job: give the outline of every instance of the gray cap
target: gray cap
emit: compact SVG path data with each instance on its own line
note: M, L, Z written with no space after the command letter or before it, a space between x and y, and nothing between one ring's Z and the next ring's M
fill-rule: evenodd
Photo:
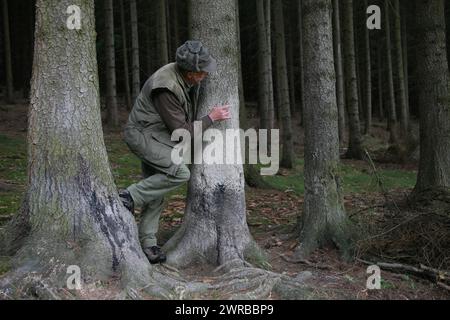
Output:
M195 72L202 72L200 71L211 73L216 71L217 67L217 63L215 59L210 55L208 49L199 41L191 40L186 42L176 50L176 62L179 67L185 70Z

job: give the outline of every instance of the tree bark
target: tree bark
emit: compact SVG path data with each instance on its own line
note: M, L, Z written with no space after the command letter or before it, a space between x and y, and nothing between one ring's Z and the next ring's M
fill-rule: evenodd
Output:
M8 0L2 0L3 23L4 37L4 44L5 62L6 84L6 103L14 103L14 87L12 67L11 50L10 27L9 21Z
M124 0L120 0L119 3L120 7L121 27L122 46L123 54L124 79L125 101L127 110L131 110L132 106L130 90L129 71L128 51L127 40L127 35L125 19L125 15Z
M341 35L340 6L339 0L333 0L333 23L334 45L334 49L335 61L337 97L338 117L338 122L339 138L341 145L345 138L346 119L345 118L345 85L343 68Z
M361 142L361 138L359 108L358 81L356 71L355 46L355 42L353 18L353 0L343 0L344 18L343 36L344 46L344 69L346 86L346 90L345 94L347 103L346 104L348 116L349 134L349 146L346 155L348 158L361 159L363 158L363 152Z
M418 29L417 33L418 55L417 63L418 73L418 100L420 115L420 160L418 176L415 192L419 193L431 189L446 188L449 192L450 184L450 103L448 83L450 79L446 51L445 23L444 10L444 0L420 0L417 4L415 17Z
M397 68L399 92L398 92L400 112L400 122L402 134L403 137L407 136L409 123L408 114L409 114L406 96L405 80L404 75L405 70L403 56L402 36L401 17L401 9L399 0L394 0L395 17L394 21L395 31L395 49L397 64L396 63Z
M378 111L379 121L384 121L385 117L384 116L384 109L383 105L384 105L383 84L383 78L384 72L383 74L382 50L382 46L378 46L380 47L377 50L377 65L378 71L377 69L378 83Z
M36 7L36 33L29 119L28 142L28 187L21 212L10 225L21 226L20 230L27 230L28 234L21 234L23 245L14 257L15 275L24 281L35 284L34 289L41 288L58 291L66 288L68 266L75 265L80 267L83 285L114 278L120 280L124 286L142 286L150 281L150 266L140 247L134 218L122 205L119 199L108 162L101 124L95 39L94 1L77 2L83 14L81 30L69 30L60 15L73 2L69 0L38 0ZM2 278L0 288L5 285L6 279ZM26 296L33 292L20 292Z
M372 82L371 59L371 53L370 40L369 29L366 27L364 27L364 44L365 62L364 60L365 68L365 78L364 80L365 84L364 88L365 92L365 128L364 132L366 135L370 134L372 125ZM364 0L364 4L363 8L365 9L369 6L367 0Z
M303 32L303 22L302 24L303 19L302 0L297 1L298 30L298 34L299 64L299 85L300 95L299 108L301 119L300 125L303 126L304 124L303 116L304 100L304 67Z
M132 103L134 103L140 92L140 72L139 49L138 23L136 0L130 0L130 6L131 26L132 48Z
M159 65L158 67L162 67L168 63L168 42L167 23L166 0L158 0L157 4L158 8L158 13L157 17L158 21L157 40L158 51Z
M273 129L275 126L275 118L274 95L273 75L272 52L272 13L271 15L272 0L264 0L265 6L265 13L266 19L265 19L267 42L266 50L264 55L265 59L265 64L267 67L268 87L268 129Z
M275 31L276 53L277 94L279 103L279 117L281 121L282 138L283 142L282 155L280 166L284 168L292 168L294 161L293 141L292 132L289 91L288 77L288 73L286 59L286 51L284 23L283 6L282 0L274 0L274 17Z
M397 119L396 106L394 86L393 73L392 54L391 37L390 16L389 12L390 8L389 0L384 0L385 4L385 22L386 44L386 56L387 68L386 72L387 76L388 94L388 113L389 119L388 124L390 132L390 141L393 145L398 143L398 132Z
M245 259L259 251L250 234L246 221L244 175L242 165L210 165L203 164L191 166L191 177L188 188L187 205L185 213L185 218L181 227L174 236L165 246L169 263L178 266L187 266L199 260L205 260L212 265L234 264L242 266ZM239 60L238 55L236 19L236 0L216 0L213 7L208 0L199 0L191 2L192 12L196 14L196 22L193 27L193 37L202 41L219 63L217 72L210 74L203 88L198 109L198 117L206 115L212 106L221 101L226 102L231 106L232 119L215 126L224 133L226 129L235 129L239 127ZM222 30L218 34L215 30Z
M334 244L340 248L346 257L349 251L348 232L348 224L345 212L338 174L339 154L338 121L333 50L333 39L331 13L332 7L331 0L304 0L305 60L305 76L308 80L305 84L305 192L305 201L300 236L300 244L296 251L296 257L305 258L314 250L325 245Z
M104 8L105 20L105 34L106 68L106 94L107 116L107 123L109 127L118 127L119 124L117 100L116 79L116 65L115 52L114 29L114 23L113 0L106 0Z

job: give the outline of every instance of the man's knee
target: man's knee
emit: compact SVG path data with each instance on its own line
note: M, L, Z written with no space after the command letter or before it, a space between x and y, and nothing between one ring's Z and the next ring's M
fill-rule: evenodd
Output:
M175 177L181 181L181 182L185 182L189 181L190 177L190 172L189 168L185 165L181 165L176 172Z

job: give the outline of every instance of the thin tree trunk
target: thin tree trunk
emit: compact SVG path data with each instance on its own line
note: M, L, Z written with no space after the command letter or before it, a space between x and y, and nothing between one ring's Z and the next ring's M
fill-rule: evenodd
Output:
M365 134L369 135L371 130L372 124L372 83L371 60L371 52L370 41L369 28L363 28L364 32L364 44L365 62L364 60L365 66L365 99ZM364 9L368 7L367 0L364 0Z
M378 111L379 121L384 121L385 117L384 116L384 109L383 105L384 101L383 102L384 97L383 92L383 74L384 76L383 70L382 51L382 47L381 44L377 50L377 57L378 77Z
M177 0L172 0L172 9L171 9L173 20L172 30L171 34L173 34L173 42L171 54L173 57L177 48L182 45L180 42L179 21L178 23L179 18L178 5Z
M300 237L300 244L296 251L296 258L306 258L313 250L326 245L333 244L338 246L344 256L348 256L349 247L347 230L348 226L338 174L339 156L338 119L333 51L333 38L331 14L332 6L331 0L304 0L305 15L303 23L305 32L305 62L305 78L309 79L305 84L305 164L305 202Z
M395 32L395 49L397 64L396 63L397 68L399 91L398 93L399 97L400 117L400 121L402 132L402 136L407 136L409 122L408 115L409 114L408 109L406 94L405 81L403 53L402 40L401 13L401 9L399 0L393 0L394 6L394 12L395 20L394 18Z
M158 21L157 38L159 65L158 67L162 67L168 63L168 42L167 21L166 0L158 0L158 13L157 17Z
M297 0L297 6L298 14L297 12L298 20L298 32L299 66L299 83L300 95L299 108L301 119L300 126L304 126L303 108L304 108L304 60L303 39L303 22L302 24L303 19L302 0Z
M22 246L13 259L15 268L9 276L6 286L11 286L11 295L49 298L43 294L50 292L53 299L60 293L67 292L68 266L77 266L81 269L82 288L103 281L110 281L114 278L124 287L130 286L135 290L144 286L150 281L150 266L141 249L133 216L121 205L112 176L103 139L101 123L96 54L96 39L93 1L78 2L83 15L81 30L70 30L62 25L61 14L73 2L69 0L38 0L36 7L36 33L28 133L28 189L25 195L22 210L10 225L20 221L26 226L20 233Z
M259 252L249 232L246 220L244 177L242 165L201 165L192 165L191 178L189 183L185 218L181 227L164 248L168 254L168 262L177 266L185 266L198 261L206 261L215 265L222 265L228 262L228 267L234 265L243 265L243 260L250 255L258 254ZM199 116L206 115L211 107L221 101L226 101L231 107L232 119L220 126L221 131L228 129L237 129L239 125L239 64L236 28L236 0L217 0L212 7L209 0L197 0L192 2L192 12L196 14L196 23L193 28L193 36L203 42L218 61L218 71L209 76L204 85L198 108ZM219 33L215 32L216 28L222 31Z
M131 110L132 106L130 90L129 71L128 51L127 40L127 33L126 28L125 17L124 0L120 0L119 3L120 7L121 27L122 47L123 53L124 73L123 78L124 76L125 96L125 101L127 110Z
M2 0L3 23L4 37L4 44L5 62L6 84L6 99L7 103L14 103L14 92L12 64L11 53L10 25L9 21L8 0Z
M286 55L285 32L284 28L283 5L282 0L274 0L274 7L275 38L276 44L276 64L277 68L276 72L277 76L277 93L279 104L279 116L281 123L283 145L282 152L282 157L280 163L281 167L288 168L293 168L294 159L293 142L289 94L288 73L286 59Z
M272 25L271 21L272 21L271 15L272 0L264 0L265 4L266 26L267 46L266 45L267 50L265 55L265 64L267 67L268 87L268 129L273 129L275 126L275 118L274 95L273 75L272 52Z
M344 69L346 86L346 90L345 94L346 98L346 104L348 116L349 132L349 147L346 155L348 158L361 159L364 157L361 142L361 138L359 108L358 81L356 71L355 46L353 18L353 0L343 0L344 20L343 28L344 54Z
M140 92L140 72L139 49L138 23L137 13L136 0L130 0L130 6L131 26L132 48L132 102L133 105Z
M256 4L258 40L258 99L260 119L260 129L269 129L269 90L268 75L269 69L266 63L268 59L266 57L268 49L267 46L267 34L268 30L267 30L265 22L264 1L256 0Z
M341 145L345 138L345 130L346 126L345 115L345 85L343 69L342 53L341 30L340 13L340 8L339 0L333 0L333 22L334 46L335 62L337 95L338 117L338 122L339 138Z
M389 0L385 0L385 22L386 44L386 54L387 68L386 72L387 76L388 94L388 111L389 119L388 124L390 132L390 142L394 144L398 144L398 135L397 120L396 105L394 88L393 73L392 55L391 42L391 38L390 15L389 13L390 9Z
M287 23L288 30L287 39L288 40L287 47L287 63L289 90L290 106L291 118L296 110L297 112L296 103L296 96L295 91L296 93L295 87L296 89L295 80L295 75L294 52L294 40L293 31L290 23Z
M409 74L408 67L409 69L408 52L408 44L406 18L406 13L405 11L404 18L402 24L403 33L402 40L402 45L404 72L404 79L406 107L406 117L408 121L408 130L409 128L410 114L409 93Z
M444 0L424 0L417 2L415 19L418 26L417 38L418 48L418 59L417 63L418 73L418 89L419 97L418 101L420 114L420 160L417 184L414 189L416 193L442 188L450 191L450 113L449 84L450 78L446 50L445 19L444 14Z
M104 7L105 21L105 34L106 68L106 95L107 117L107 124L111 127L118 127L119 123L117 101L116 78L116 63L115 54L114 31L114 25L113 0L106 0Z

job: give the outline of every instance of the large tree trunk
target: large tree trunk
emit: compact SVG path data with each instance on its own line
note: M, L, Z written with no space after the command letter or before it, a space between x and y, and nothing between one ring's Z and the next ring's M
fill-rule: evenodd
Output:
M279 117L281 121L282 138L283 142L282 155L280 163L281 167L288 168L293 168L294 156L292 130L289 93L288 74L286 58L285 31L284 25L283 4L282 0L274 0L274 17L275 31L276 53L276 59L277 89L277 93L279 104Z
M133 217L122 205L118 197L108 162L101 125L95 38L94 1L77 2L83 14L81 30L69 30L61 16L73 2L69 0L38 0L36 8L37 21L29 119L28 142L28 189L24 198L23 211L9 224L29 232L20 235L25 238L20 241L23 245L14 257L15 275L3 279L0 286L5 286L13 278L36 284L32 289L39 297L39 292L50 292L53 299L66 287L68 265L80 266L82 281L87 284L114 278L122 280L124 284L143 285L150 280L150 266L141 250ZM18 231L13 229L17 238ZM33 293L21 292L25 295Z
M12 70L11 47L10 31L9 18L8 4L8 0L2 0L3 25L4 37L4 44L5 62L6 84L6 103L13 103L14 101L13 73Z
M361 159L363 158L363 152L361 142L362 138L360 128L359 104L358 85L358 81L356 71L355 46L354 26L353 17L353 0L343 0L344 20L343 34L344 48L344 68L346 87L345 95L347 103L346 104L348 116L349 136L349 146L346 155L348 158Z
M127 35L125 19L125 15L124 0L119 0L120 7L121 29L122 42L124 75L123 74L124 79L125 101L127 110L131 110L132 107L130 90L129 71L128 51L127 40Z
M391 37L390 16L389 12L390 8L389 0L384 0L385 4L385 22L386 44L386 53L387 71L386 69L388 92L388 115L389 117L388 124L390 132L390 142L394 144L398 144L398 132L397 119L396 106L394 86L393 73L392 52Z
M420 160L417 184L415 188L415 192L423 192L429 189L446 188L449 192L450 184L450 114L449 83L450 79L446 51L445 21L444 14L444 0L422 0L417 2L416 19L418 28L417 37L418 48L417 71L417 76L419 97L418 101L420 114Z
M116 65L115 52L114 29L114 23L113 0L106 0L104 7L105 21L105 34L106 68L106 96L107 118L107 124L111 127L118 127L119 123L117 101L116 78Z
M331 0L304 0L305 60L305 75L308 80L305 84L305 158L305 200L300 237L300 245L296 252L296 256L304 258L317 248L331 244L337 245L346 256L349 248L347 229L347 222L338 175L339 155L338 120L336 97L335 76L333 52L333 39L331 13L332 7Z
M136 0L130 0L130 6L131 26L132 48L132 100L133 105L140 92L140 72L139 49L138 23Z
M401 13L400 0L394 0L394 6L395 12L394 16L395 42L395 50L397 65L396 63L398 78L399 92L398 92L400 112L400 120L402 136L404 137L407 135L409 123L408 115L409 115L406 95L404 65L404 59L402 41Z
M158 21L157 38L158 54L159 64L158 68L163 66L168 63L168 42L167 21L166 0L158 0L157 3L158 12L157 17Z
M185 266L200 260L205 260L213 265L234 264L243 265L244 258L258 251L249 231L246 221L244 178L242 165L210 165L203 164L191 166L191 177L188 188L187 205L182 226L164 248L168 253L168 262L177 266ZM208 0L198 0L192 2L192 12L196 12L196 22L193 27L193 35L195 39L200 39L218 61L218 70L214 74L210 74L200 98L199 117L208 113L211 107L221 101L231 104L232 119L215 126L224 133L226 129L235 129L239 127L239 73L238 66L239 62L237 45L236 8L236 0L216 0L213 7ZM216 34L216 29L222 31Z
M335 64L336 76L337 101L338 113L338 122L339 138L341 145L345 138L345 85L343 69L342 50L341 35L340 8L340 0L333 0L333 23L334 45Z

